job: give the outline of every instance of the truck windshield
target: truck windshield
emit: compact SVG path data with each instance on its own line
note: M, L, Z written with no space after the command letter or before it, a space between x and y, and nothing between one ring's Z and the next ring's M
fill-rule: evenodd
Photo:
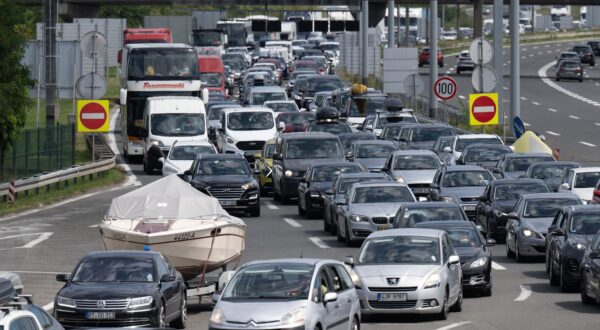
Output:
M268 130L274 128L274 123L273 114L270 112L235 112L228 115L227 125L228 129L236 131Z
M151 116L151 131L153 135L164 136L195 136L204 134L205 130L205 122L203 114L186 114L167 113L163 114L155 114Z
M205 47L210 46L221 46L222 42L221 39L221 35L224 33L220 31L194 31L193 36L195 46Z
M128 80L194 80L198 78L197 59L196 51L190 48L151 48L147 49L133 49L130 55L128 73Z
M201 83L203 87L220 87L222 84L222 80L223 76L222 73L217 72L213 72L211 73L200 73L200 77Z

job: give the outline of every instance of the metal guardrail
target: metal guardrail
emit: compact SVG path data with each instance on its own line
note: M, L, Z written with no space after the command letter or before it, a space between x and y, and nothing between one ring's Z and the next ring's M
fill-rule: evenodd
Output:
M98 135L93 139L91 137L91 133L85 136L89 144L93 140L95 156L96 161L91 163L73 166L69 168L17 180L14 181L15 187L15 193L23 192L28 190L37 189L61 182L103 172L114 168L116 164L116 157L102 136ZM8 195L8 189L9 183L4 183L0 185L0 197Z

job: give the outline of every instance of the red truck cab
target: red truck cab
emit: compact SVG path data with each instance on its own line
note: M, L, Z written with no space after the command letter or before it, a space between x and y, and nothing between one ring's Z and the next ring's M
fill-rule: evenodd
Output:
M226 80L224 73L224 68L222 60L219 56L202 56L198 58L198 66L200 74L201 88L206 88L210 91L217 91L221 93L226 96L225 86Z
M123 31L123 46L134 43L172 43L172 34L168 28L128 28ZM118 63L121 63L122 59L122 50L119 50L118 55Z

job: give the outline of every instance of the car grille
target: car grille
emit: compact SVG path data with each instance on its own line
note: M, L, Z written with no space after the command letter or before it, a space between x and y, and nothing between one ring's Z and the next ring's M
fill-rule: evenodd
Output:
M464 202L476 202L480 199L477 197L461 197L460 200Z
M414 291L418 288L416 287L368 287L369 291L374 292L407 292Z
M242 188L222 188L212 187L207 190L207 192L213 197L219 199L240 199L243 193L244 193L244 189Z
M460 261L461 268L464 267L467 262L468 261Z
M264 141L241 141L236 144L236 147L241 150L261 150L263 147L265 143Z
M112 310L127 309L129 304L129 299L122 299L124 300L75 300L75 304L77 309L99 310ZM104 307L99 309L98 305L99 301L104 301Z
M393 217L374 217L370 220L375 224L385 224L392 223L394 219Z
M382 309L402 309L413 308L416 306L417 300L406 300L408 301L397 302L393 302L373 301L369 301L369 304L371 308Z

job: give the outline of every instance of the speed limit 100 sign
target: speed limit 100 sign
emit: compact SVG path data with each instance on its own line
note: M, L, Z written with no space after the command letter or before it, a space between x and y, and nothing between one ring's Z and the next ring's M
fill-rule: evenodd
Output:
M434 86L434 90L437 97L442 100L447 100L452 98L456 95L457 91L457 85L455 80L449 77L445 76L437 79Z

